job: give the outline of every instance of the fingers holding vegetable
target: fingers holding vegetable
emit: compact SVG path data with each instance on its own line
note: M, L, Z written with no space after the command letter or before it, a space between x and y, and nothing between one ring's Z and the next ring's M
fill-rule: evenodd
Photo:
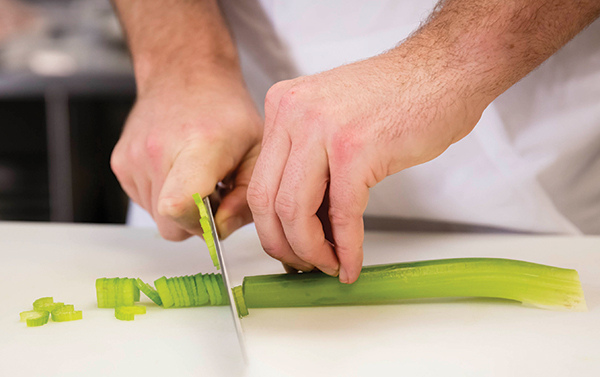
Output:
M369 189L388 175L435 158L454 142L465 136L475 125L484 108L479 100L473 106L469 101L475 97L464 98L459 86L443 75L431 72L434 68L412 58L409 54L393 51L386 54L311 76L303 77L277 84L270 90L265 101L265 127L262 148L249 187L248 198L261 242L267 253L293 268L302 269L299 261L310 264L345 283L352 283L358 278L362 263L364 230L362 216L367 206ZM332 238L328 240L323 232L326 219L331 225ZM316 215L326 198L328 202L325 217Z

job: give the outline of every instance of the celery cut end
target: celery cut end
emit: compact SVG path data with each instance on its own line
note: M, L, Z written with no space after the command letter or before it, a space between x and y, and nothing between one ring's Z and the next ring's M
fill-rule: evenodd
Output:
M243 317L248 315L249 314L248 309L245 302L243 293L242 286L237 286L232 288L232 291L236 305L236 306L238 313L239 318L243 318Z

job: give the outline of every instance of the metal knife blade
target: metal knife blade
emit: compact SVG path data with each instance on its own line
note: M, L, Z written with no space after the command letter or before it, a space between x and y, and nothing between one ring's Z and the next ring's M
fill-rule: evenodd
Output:
M231 311L241 352L245 362L247 363L247 356L241 321L238 314L238 309L233 295L231 282L229 278L228 271L216 227L214 219L213 205L212 205L210 197L205 197L203 200L207 210L212 234L215 244L216 253L221 267L221 272L226 290L228 294Z

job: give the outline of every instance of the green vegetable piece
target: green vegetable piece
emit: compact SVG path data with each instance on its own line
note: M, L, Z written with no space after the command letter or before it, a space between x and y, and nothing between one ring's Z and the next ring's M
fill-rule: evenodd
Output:
M215 293L213 285L209 275L205 274L202 278L206 289L209 296L209 304L212 306L217 305L216 302L216 293Z
M106 307L109 308L113 308L117 306L117 292L116 288L117 280L113 278L108 278L105 283L106 301Z
M132 313L125 312L121 309L124 307L118 307L116 308L115 309L115 318L125 321L133 321L135 317L136 316Z
M161 301L164 308L169 308L174 306L174 300L170 292L167 282L167 278L163 276L155 281L154 280L154 285L159 295Z
M44 297L38 299L34 301L33 305L33 309L36 311L52 311L57 304L53 302L53 297Z
M201 217L199 221L202 229L205 234L204 237L206 239L208 237L212 238L212 231L208 217Z
M119 306L123 306L132 305L136 299L139 300L139 290L136 285L135 279L127 278L101 278L96 280L96 284L97 304L99 308L113 308Z
M65 322L69 321L80 320L83 318L82 311L75 311L73 305L66 305L66 306L53 310L51 313L52 320L55 322Z
M116 307L124 305L123 302L123 280L119 278L114 278L114 289L115 303L113 307Z
M75 311L74 306L73 304L66 304L64 305L54 309L54 311L58 310L58 309L66 311Z
M212 240L212 241L208 246L209 251L212 261L214 265L217 269L218 271L220 268L220 266L216 250L216 247L214 243L214 240Z
M233 288L232 287L232 291L236 305L236 306L238 312L238 316L241 318L248 315L249 314L244 297L243 293L242 286L237 286Z
M36 327L41 326L47 323L49 318L49 311L41 311L31 310L33 311L20 312L20 320L26 322L27 327Z
M119 278L118 281L118 295L117 306L130 306L134 304L134 300L135 296L133 280L128 278Z
M146 306L131 305L133 306L122 306L115 308L115 317L120 320L130 321L134 320L134 315L145 314L146 312Z
M223 305L224 302L220 287L219 286L216 279L215 274L210 273L210 279L213 286L213 289L215 293L216 301L215 305Z
M216 248L209 220L209 216L208 211L202 199L198 193L193 194L193 198L199 210L200 218L199 222L203 231L203 237L208 247L212 262L218 271L220 268L220 264L216 252Z
M180 285L180 289L184 291L184 302L186 307L191 307L192 305L192 299L190 296L187 282L185 276L181 276L180 278L179 276ZM189 305L187 304L189 301Z
M219 273L215 274L215 275L217 286L220 289L221 295L223 299L222 301L223 305L225 305L229 304L229 296L227 293L224 282L223 283L223 278L222 274Z
M195 275L194 278L196 286L198 302L198 305L206 305L210 303L210 301L208 293L203 280L203 274L199 274Z
M196 292L195 285L193 281L194 279L189 276L184 276L184 281L189 299L190 299L190 306L194 307L197 306L196 301Z
M106 292L105 285L106 279L104 278L98 278L100 279L96 279L96 283L95 285L96 289L97 303L97 307L100 308L106 308Z
M359 305L392 302L403 299L455 297L483 297L508 299L543 308L579 311L586 310L585 300L577 272L573 270L554 267L521 261L495 258L458 258L383 265L364 267L358 280L352 284L341 284L337 278L320 273L267 275L246 277L243 283L244 298L248 308L328 306L333 305Z
M182 305L180 306L186 307L190 307L191 305L191 301L187 292L183 277L175 277L174 280L176 284L176 288L178 289L178 292L181 296Z
M187 277L189 284L191 290L190 297L193 298L192 302L194 307L200 306L198 299L197 290L194 276L190 276L188 275Z
M136 279L133 279L131 278L129 279L132 285L133 289L133 301L135 302L139 302L140 300L140 290L136 283Z
M174 301L174 307L182 307L183 305L182 297L181 296L176 283L173 278L168 278L167 281L169 289Z
M20 320L21 322L25 322L28 320L26 319L34 318L38 318L41 312L42 313L45 311L41 311L31 310L29 311L24 311L20 313Z
M138 292L141 291L151 300L156 304L160 306L162 305L162 302L159 293L150 285L144 282L139 278L135 279L136 288L138 288Z
M209 216L205 205L204 204L202 197L197 193L196 193L192 195L195 202L198 207L200 214L200 218Z

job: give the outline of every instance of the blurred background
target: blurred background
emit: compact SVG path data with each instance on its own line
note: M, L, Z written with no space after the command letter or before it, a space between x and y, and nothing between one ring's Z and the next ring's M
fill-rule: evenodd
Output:
M119 24L108 0L0 0L0 220L125 223L128 202L109 166L110 154L134 100L135 86L129 57Z

